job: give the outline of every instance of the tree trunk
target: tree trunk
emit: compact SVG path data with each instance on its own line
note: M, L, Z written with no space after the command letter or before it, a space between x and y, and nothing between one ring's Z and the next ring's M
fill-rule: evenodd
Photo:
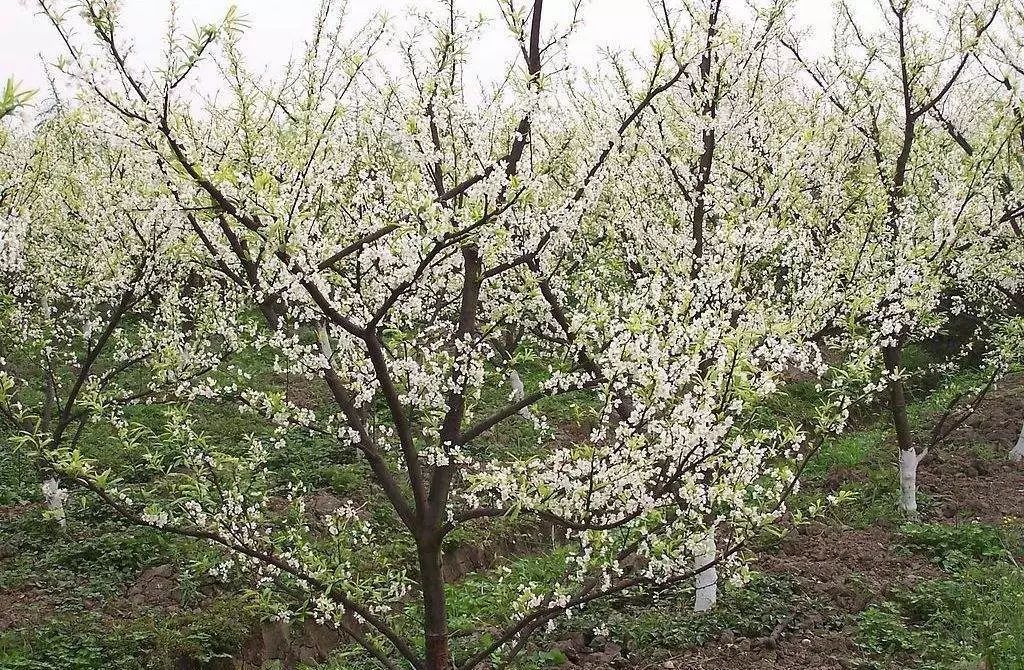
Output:
M715 605L717 598L717 570L713 563L716 558L715 530L711 527L707 532L706 536L694 559L694 568L698 571L695 578L696 589L694 611L699 613L710 611Z
M282 326L283 322L282 313L283 315L283 306L279 296L269 296L258 306L265 319L270 330L275 331L279 330Z
M907 405L903 379L895 379L888 382L889 406L899 451L900 494L900 506L910 519L918 519L916 494L917 488L916 484L917 468L925 454L918 452L913 440L907 414ZM891 374L900 367L902 352L901 347L888 347L883 350L883 355L886 371Z
M1021 431L1018 439L1015 445L1009 454L1009 460L1013 462L1024 462L1024 425L1022 425Z
M916 496L917 488L916 481L918 465L925 454L919 454L912 448L907 450L900 450L899 464L900 476L900 506L910 520L915 520L919 518Z
M51 477L44 482L42 486L42 490L45 501L48 508L58 522L61 529L65 529L67 525L64 503L67 496L67 491L61 489L58 480Z
M448 636L444 581L442 574L439 539L432 539L418 545L420 575L420 584L422 592L424 613L424 628L426 659L426 670L448 670L452 667Z
M525 396L525 386L519 374L515 369L510 367L509 369L508 378L513 391L512 394L512 400L517 402L522 400ZM531 420L532 418L529 408L524 408L519 411L519 415L524 419Z

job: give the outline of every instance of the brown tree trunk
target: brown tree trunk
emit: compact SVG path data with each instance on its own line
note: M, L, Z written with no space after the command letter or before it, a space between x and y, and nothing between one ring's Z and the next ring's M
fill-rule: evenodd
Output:
M442 571L439 533L430 533L431 537L421 542L418 547L420 574L420 584L422 592L424 613L424 629L427 670L449 670L452 666L448 635L446 604Z
M888 382L889 408L899 451L900 497L900 505L904 512L912 519L918 518L916 495L916 485L917 467L924 454L918 452L913 439L907 413L907 402L903 380L895 379ZM886 371L891 374L900 367L902 356L902 347L894 346L883 349L883 358Z
M889 382L888 386L890 411L896 435L898 445L901 451L908 450L914 448L907 412L907 404L904 383L900 378ZM891 373L900 367L902 356L902 347L886 347L883 352L884 363L887 372Z

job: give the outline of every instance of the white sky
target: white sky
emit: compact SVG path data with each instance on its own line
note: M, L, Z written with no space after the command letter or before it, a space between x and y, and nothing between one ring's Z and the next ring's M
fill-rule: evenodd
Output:
M35 0L0 0L0 85L10 75L28 88L46 89L43 61L53 62L64 50L53 28L37 11ZM309 33L312 16L320 0L233 0L240 12L246 16L250 25L243 39L243 47L252 65L266 66L272 71L301 49L301 43ZM590 0L586 6L584 29L574 37L569 55L576 60L595 60L600 47L647 52L652 35L646 0ZM136 43L137 57L154 58L161 41L167 15L168 0L122 0L124 11L123 35L130 35ZM826 43L831 33L832 0L798 0L797 22L815 31L817 46ZM411 7L427 8L433 0L349 0L350 12L356 26L379 10L399 18ZM212 22L223 15L232 0L179 0L181 25ZM507 62L509 44L498 39L483 39L473 54L472 72L487 73ZM458 6L467 14L494 13L495 0L460 0ZM548 0L545 13L564 14L570 0ZM867 6L871 0L858 0Z

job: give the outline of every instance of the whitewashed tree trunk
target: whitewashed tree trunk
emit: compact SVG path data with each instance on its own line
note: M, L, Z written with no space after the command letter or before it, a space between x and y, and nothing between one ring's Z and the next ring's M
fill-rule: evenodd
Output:
M1009 454L1009 460L1013 462L1024 462L1024 425L1022 425L1021 431L1018 439L1015 445Z
M67 525L64 505L68 492L60 488L59 483L55 478L48 478L42 485L42 492L47 506L57 520L62 530Z
M716 558L715 532L713 528L708 530L707 534L695 557L694 567L698 571L696 575L696 589L694 611L699 613L710 611L715 605L717 598L717 583L718 579L717 570L713 564Z
M321 352L329 362L333 356L333 350L325 324L320 324L317 331L317 339Z
M919 517L917 505L917 472L919 463L927 455L927 450L919 454L914 448L906 450L901 450L899 462L900 482L900 506L909 518L915 520Z
M510 367L508 374L509 382L512 388L512 400L516 402L521 401L525 396L525 386L520 376L516 370ZM531 414L528 408L524 407L518 412L521 417L525 419L532 419Z

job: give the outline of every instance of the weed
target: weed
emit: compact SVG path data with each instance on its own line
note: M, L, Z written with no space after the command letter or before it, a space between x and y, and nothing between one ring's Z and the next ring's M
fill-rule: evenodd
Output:
M947 570L954 571L963 569L977 562L985 563L1010 559L1013 553L1007 548L1020 541L1019 536L1015 538L1010 528L1001 528L979 523L971 523L953 526L940 524L907 524L900 529L901 538L897 548L925 555Z
M1014 566L998 564L987 568L973 568L952 578L924 582L913 589L896 594L892 600L870 607L860 616L857 643L868 656L869 667L913 667L922 670L946 670L959 667L984 667L993 670L1024 670L1024 574Z

